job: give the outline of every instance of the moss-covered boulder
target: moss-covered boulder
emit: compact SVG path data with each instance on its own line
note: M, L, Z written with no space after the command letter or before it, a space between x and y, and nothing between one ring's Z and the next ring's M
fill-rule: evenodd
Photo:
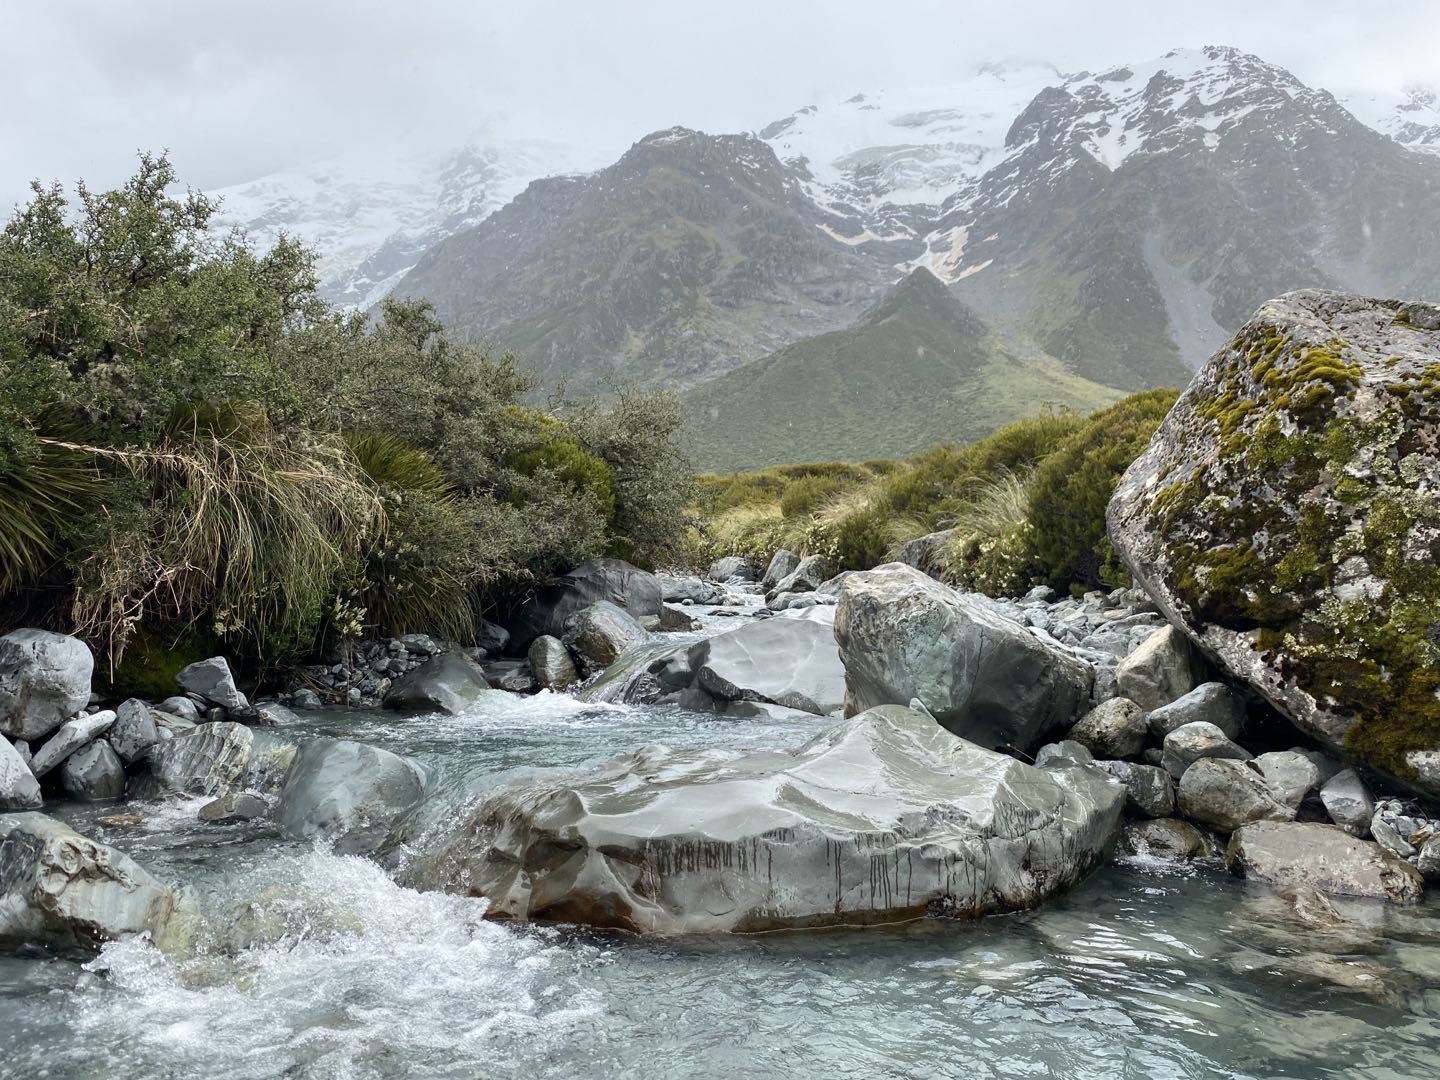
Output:
M1171 618L1232 675L1250 684L1307 733L1363 762L1440 795L1440 786L1416 768L1440 747L1440 307L1307 289L1270 301L1208 361L1124 477L1107 511L1111 544L1134 576Z

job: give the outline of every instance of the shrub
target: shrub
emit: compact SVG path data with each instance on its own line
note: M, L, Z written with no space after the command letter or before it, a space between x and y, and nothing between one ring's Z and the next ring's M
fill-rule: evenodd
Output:
M818 507L844 490L841 481L833 477L813 475L807 475L794 480L785 489L780 500L781 513L785 518L790 519L810 516Z
M1117 561L1105 533L1105 511L1122 474L1145 448L1178 396L1177 390L1157 389L1134 394L1092 416L1037 467L1029 491L1028 517L1033 529L1032 542L1040 576L1054 587L1083 589L1128 584L1128 576Z

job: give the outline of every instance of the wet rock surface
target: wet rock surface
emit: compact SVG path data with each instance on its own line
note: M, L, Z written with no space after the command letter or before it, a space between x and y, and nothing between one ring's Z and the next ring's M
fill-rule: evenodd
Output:
M397 681L383 700L386 708L404 712L439 712L455 716L492 691L483 668L462 654L452 651L440 655Z
M1310 886L1327 893L1387 900L1394 903L1413 903L1420 898L1424 883L1419 871L1377 844L1359 839L1334 826L1316 823L1260 822L1243 827L1234 833L1225 857L1233 872L1283 887Z
M918 712L886 705L839 724L792 752L638 750L582 774L519 783L484 798L426 862L423 884L467 889L491 899L491 917L570 922L647 932L746 931L890 921L928 914L962 917L1026 908L1075 881L1099 860L1118 824L1123 796L1120 786L1081 769L1039 770L957 738Z
M82 710L89 700L94 663L90 648L76 638L39 629L19 629L0 637L0 735L13 739L32 741L48 735Z

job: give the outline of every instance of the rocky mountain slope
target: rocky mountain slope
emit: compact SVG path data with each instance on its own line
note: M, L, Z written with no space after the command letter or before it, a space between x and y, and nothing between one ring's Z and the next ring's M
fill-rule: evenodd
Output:
M907 456L938 442L976 439L997 427L1051 405L1085 412L1116 399L1118 392L1073 375L1052 359L1002 342L927 269L914 270L855 326L799 342L691 391L686 398L697 463L706 470L729 471L777 463Z
M479 225L433 247L404 279L400 292L431 299L446 322L523 354L547 381L564 379L572 392L601 392L617 382L663 382L684 386L712 378L799 339L848 325L873 301L890 275L890 268L815 228L815 211L797 178L762 140L746 135L713 136L678 127L642 138L613 165L589 176L541 180Z

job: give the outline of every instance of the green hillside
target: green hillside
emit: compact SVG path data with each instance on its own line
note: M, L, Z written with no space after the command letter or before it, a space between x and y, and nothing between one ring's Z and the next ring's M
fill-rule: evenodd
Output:
M971 441L1010 421L1056 406L1087 412L1120 398L1121 392L1072 375L1051 357L1019 355L999 343L980 319L956 299L929 271L920 269L898 284L876 309L851 328L804 340L691 391L685 398L697 465L711 471L729 471L781 463L907 456L935 443Z

